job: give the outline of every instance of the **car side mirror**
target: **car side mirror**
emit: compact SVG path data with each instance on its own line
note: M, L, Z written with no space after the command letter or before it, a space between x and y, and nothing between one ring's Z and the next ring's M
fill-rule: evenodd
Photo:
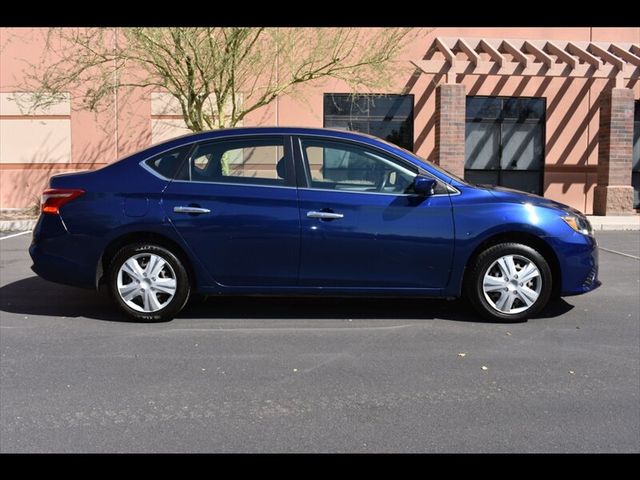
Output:
M431 178L422 175L418 175L414 180L413 184L413 188L414 192L420 195L429 196L434 195L437 181Z

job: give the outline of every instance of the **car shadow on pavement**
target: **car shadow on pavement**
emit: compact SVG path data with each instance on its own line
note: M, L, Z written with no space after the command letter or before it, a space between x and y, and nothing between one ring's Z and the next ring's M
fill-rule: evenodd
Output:
M408 319L423 320L438 319L465 322L491 322L480 317L464 302L439 299L404 298L262 297L195 297L176 318L247 319L377 319L383 320L396 319ZM5 285L0 288L0 311L22 315L39 315L53 317L83 317L102 321L129 322L115 307L107 295L88 290L52 283L34 276ZM558 317L574 307L561 299L552 303L534 318L539 319Z

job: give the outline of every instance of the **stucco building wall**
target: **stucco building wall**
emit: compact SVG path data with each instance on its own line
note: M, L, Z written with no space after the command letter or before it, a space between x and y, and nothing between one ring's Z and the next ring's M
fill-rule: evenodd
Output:
M0 192L0 208L18 208L32 206L51 174L99 167L156 142L185 132L182 122L162 93L136 89L126 96L126 101L115 102L112 109L96 114L80 110L73 91L67 101L48 111L23 116L6 98L19 91L26 64L39 62L44 42L43 29L1 28L0 33ZM613 86L613 80L557 77L502 77L486 75L458 75L455 82L464 85L466 95L540 97L546 100L544 195L569 205L592 214L594 189L597 181L599 116L600 95ZM414 95L414 151L425 158L435 161L436 87L445 81L442 75L417 74L410 61L423 59L434 37L473 37L542 40L599 41L640 43L640 28L453 28L417 29L412 43L394 60L398 70L388 90L369 93L410 93ZM293 95L283 96L267 106L250 114L243 125L323 126L323 93L349 93L347 86L337 81L327 81L305 86ZM625 86L633 91L635 100L640 99L640 82L630 80Z

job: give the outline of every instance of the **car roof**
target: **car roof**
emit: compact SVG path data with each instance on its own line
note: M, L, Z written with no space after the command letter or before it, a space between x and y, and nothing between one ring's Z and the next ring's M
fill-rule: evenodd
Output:
M220 136L240 136L254 134L271 134L294 135L312 135L333 136L342 138L365 139L386 143L383 139L368 134L339 129L287 126L251 126L247 127L236 127L219 129L190 133L176 137L161 143L166 143L181 140L185 140L196 141L200 139L214 138Z

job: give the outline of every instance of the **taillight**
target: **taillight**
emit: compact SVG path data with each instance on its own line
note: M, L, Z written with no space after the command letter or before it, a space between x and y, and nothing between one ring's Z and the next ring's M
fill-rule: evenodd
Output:
M45 190L42 195L41 202L41 212L47 214L59 214L59 209L65 204L77 198L85 193L85 191L81 189L65 189L51 188Z

